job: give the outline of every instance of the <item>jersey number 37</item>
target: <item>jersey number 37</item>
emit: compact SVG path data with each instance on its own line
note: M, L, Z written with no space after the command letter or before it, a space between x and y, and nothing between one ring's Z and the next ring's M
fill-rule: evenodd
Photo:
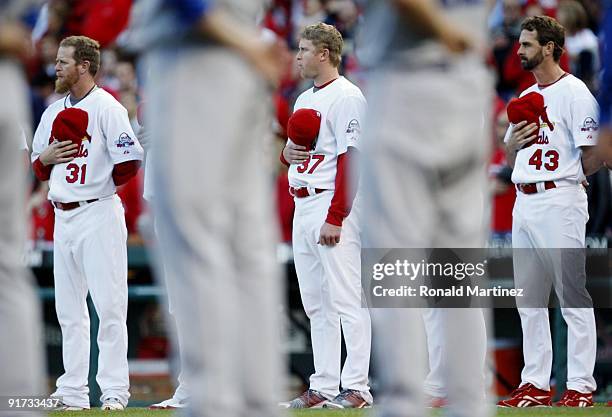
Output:
M304 173L308 169L309 165L312 160L316 161L308 171L307 174L312 174L315 170L323 161L325 157L324 155L317 155L315 154L310 157L305 161L297 167L297 172L300 173Z

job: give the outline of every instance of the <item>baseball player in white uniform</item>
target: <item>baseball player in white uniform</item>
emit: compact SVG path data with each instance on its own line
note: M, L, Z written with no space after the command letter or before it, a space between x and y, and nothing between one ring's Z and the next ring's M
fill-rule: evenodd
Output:
M598 129L598 107L595 99L582 81L562 70L558 65L564 43L564 28L552 18L536 16L523 21L518 52L523 68L534 73L537 83L523 92L521 96L535 91L543 96L547 115L552 125L521 122L509 128L506 137L509 163L515 167L511 178L517 189L517 197L513 213L512 244L515 249L514 260L515 286L539 301L538 305L528 305L534 308L519 308L523 333L523 352L525 365L522 372L520 387L511 394L511 398L499 402L500 406L513 407L551 406L550 380L552 361L552 347L547 305L552 282L562 303L574 294L585 300L578 308L561 308L562 314L568 326L568 354L567 389L557 405L572 407L593 406L592 393L596 388L593 372L596 353L596 330L593 309L588 307L590 298L584 286L584 259L581 266L582 273L568 278L575 285L567 285L568 281L558 281L558 276L567 273L567 266L561 263L565 253L558 250L535 251L530 249L527 254L536 254L540 262L562 270L551 279L531 262L525 262L521 255L520 248L585 248L585 226L588 219L587 198L582 183L586 176L598 171L601 164L594 147ZM535 145L524 146L535 139ZM539 127L539 136L533 134Z
M293 253L303 306L310 321L315 373L311 376L309 389L293 401L280 404L290 408L308 408L325 406L339 408L360 408L372 405L368 382L371 339L371 326L368 310L361 307L359 206L349 189L347 169L351 159L357 155L361 128L366 110L366 101L359 88L338 73L343 41L340 33L332 26L320 23L305 28L301 35L296 62L303 78L314 79L314 86L301 94L296 101L294 110L305 108L317 110L321 116L320 129L314 150L309 152L289 141L283 152L283 159L289 163L290 193L294 196L295 206L293 233ZM347 359L340 373L341 328L346 342Z
M35 410L25 410L18 412L8 407L8 399L45 394L43 348L40 305L30 274L26 271L23 261L23 251L25 247L26 227L25 207L27 184L23 149L28 149L21 126L26 126L29 122L28 90L22 71L15 59L27 51L29 41L26 29L18 22L33 1L11 0L0 3L0 87L7 98L0 102L0 291L0 331L2 338L0 345L0 362L2 369L0 376L0 392L3 397L0 416L5 417L20 415L26 417L35 417L43 414Z
M120 185L136 174L143 156L143 151L130 126L126 109L109 94L93 82L100 63L99 43L87 37L75 36L63 39L58 50L56 66L56 92L69 94L50 105L45 111L35 133L31 158L36 175L42 180L49 180L49 198L55 207L54 264L56 311L62 331L64 374L58 378L54 395L61 398L66 409L89 409L88 380L90 338L89 319L86 298L89 290L100 321L97 338L99 349L97 381L102 391L102 410L121 410L127 405L129 384L127 356L127 232L122 204L116 193L116 185ZM64 137L53 137L62 131L66 134L78 134L81 138L73 144ZM73 119L61 126L62 117L66 114L75 115ZM82 131L75 133L72 129L79 124Z
M443 1L425 0L369 1L361 38L360 62L372 69L368 82L370 112L364 133L361 176L364 203L363 248L482 248L486 234L486 166L489 138L487 110L491 103L492 79L486 70L478 50L486 41L486 9L484 1L472 0ZM436 309L425 312L424 316L430 350L430 364L434 372L428 380L427 393L437 398L448 396L449 414L454 416L481 417L489 415L491 408L486 401L485 374L486 341L485 316L480 308ZM377 308L371 310L373 320L375 361L378 378L380 413L386 417L425 415L423 385L427 360L421 313L417 308Z

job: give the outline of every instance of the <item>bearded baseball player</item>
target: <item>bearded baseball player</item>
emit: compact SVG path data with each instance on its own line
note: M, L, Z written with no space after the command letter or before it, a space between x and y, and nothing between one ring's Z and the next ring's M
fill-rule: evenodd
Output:
M49 106L44 112L34 137L31 157L35 174L41 181L49 180L49 198L55 208L54 267L56 311L62 331L63 362L65 373L57 379L57 389L53 395L62 399L64 410L90 409L87 386L90 354L89 318L86 299L89 291L100 320L97 338L99 349L97 381L102 392L102 410L122 410L128 404L129 388L127 353L127 234L123 207L116 193L116 186L123 184L136 174L143 157L143 151L130 126L126 109L109 94L95 84L94 77L100 65L99 42L83 36L72 36L62 40L56 57L56 92L67 95Z
M341 35L333 26L319 23L305 28L301 34L297 63L302 77L314 80L314 86L301 94L295 104L295 117L304 108L320 116L320 128L315 143L308 147L296 145L291 139L292 123L290 119L289 140L280 158L289 166L290 193L294 196L295 206L293 233L293 252L303 306L310 321L315 373L311 376L309 389L297 398L281 405L290 408L312 408L325 406L333 408L362 408L373 404L368 384L371 337L369 311L361 306L359 211L354 191L349 190L348 171L350 162L358 153L360 132L366 107L366 101L359 88L338 73L343 43ZM341 373L340 367L341 329L346 342L347 358Z
M558 279L548 279L546 274L534 267L534 262L522 262L516 248L530 248L529 254L536 253L540 262L555 266L564 261L557 250L535 251L540 248L585 248L585 226L588 219L587 198L583 183L585 176L595 173L602 165L595 151L596 137L598 129L598 107L596 101L582 81L561 69L558 63L563 51L565 29L551 17L534 16L525 20L521 27L519 55L523 68L533 73L537 83L523 92L516 104L509 103L508 113L511 124L505 139L509 162L514 168L512 179L518 189L513 214L512 243L515 249L514 258L515 286L544 302L537 308L519 308L523 334L524 365L520 385L507 400L500 401L497 405L505 407L551 406L550 380L552 363L552 347L547 304L552 283L562 303L562 315L568 326L567 389L556 405L568 407L593 407L592 394L597 389L593 375L596 352L596 330L593 309L588 307L590 297L585 288L584 258L577 274L569 279L561 289ZM540 108L534 122L527 116L522 122L515 118L525 107L526 103L536 104ZM579 308L563 308L563 301L574 295L586 300ZM566 274L567 265L561 264L561 271L554 274Z

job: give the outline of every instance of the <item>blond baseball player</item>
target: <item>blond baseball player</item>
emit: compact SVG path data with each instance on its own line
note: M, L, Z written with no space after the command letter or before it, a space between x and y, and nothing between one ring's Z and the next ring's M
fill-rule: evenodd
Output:
M582 274L568 277L569 281L549 280L546 274L534 267L534 263L521 261L520 248L566 248L585 248L585 226L588 219L587 198L582 183L586 177L599 169L601 162L594 147L598 130L598 107L596 101L584 83L559 67L564 41L564 28L552 18L536 16L526 19L522 24L518 54L524 69L533 72L537 83L523 92L521 97L533 92L543 96L548 122L529 123L522 121L509 128L505 139L508 153L508 162L515 167L511 178L517 188L517 198L513 213L512 245L515 249L514 262L515 285L541 302L533 308L519 308L523 333L523 352L525 365L522 372L520 386L511 394L511 398L498 402L503 407L551 406L550 378L552 363L552 347L547 305L548 298L553 282L560 299L567 300L577 295L586 300L577 308L561 308L562 314L568 326L568 356L567 389L557 405L571 407L592 407L592 393L596 388L593 372L596 353L596 330L593 309L587 308L591 299L584 287L584 259L581 266ZM555 276L567 274L567 265L561 264L564 252L550 249L546 251L527 251L539 254L539 261L554 268L560 267L560 273L555 271ZM562 282L575 284L559 288Z
M56 311L62 331L63 360L65 373L58 378L54 395L62 399L65 409L89 409L88 387L89 351L89 318L86 300L89 291L100 320L97 338L99 349L97 381L102 391L102 410L122 410L127 404L129 396L129 385L127 355L127 232L122 204L115 192L117 186L129 180L137 171L143 156L143 151L130 126L126 109L109 94L95 84L94 77L100 65L99 43L87 37L74 36L63 39L57 52L56 73L56 92L66 95L52 104L45 110L35 134L31 158L34 170L40 180L49 180L49 198L55 208L54 267Z
M359 88L338 73L343 43L340 33L332 26L321 23L305 27L301 35L297 63L302 77L314 80L314 85L299 96L294 109L312 109L320 113L320 130L312 151L296 145L289 139L282 156L289 165L290 192L295 198L295 208L293 234L293 252L303 306L310 320L315 372L310 378L310 388L297 398L281 405L291 408L311 408L324 406L339 408L360 408L372 405L368 382L371 338L370 317L367 309L361 307L359 206L348 185L348 164L358 153L360 133L366 108L366 101ZM340 367L341 328L346 342L347 358L342 371Z
M438 2L431 0L369 1L365 16L361 62L372 69L368 80L370 113L363 140L362 183L364 207L363 248L482 248L486 232L484 213L486 188L485 164L488 152L487 109L491 103L492 82L477 51L484 42L486 13L484 1L464 0ZM447 395L450 416L483 417L489 415L484 376L486 350L485 317L481 309L435 309L424 314L433 373L429 379L428 394L435 396ZM380 383L379 400L381 416L425 415L423 388L427 358L420 310L415 308L372 308L376 370Z

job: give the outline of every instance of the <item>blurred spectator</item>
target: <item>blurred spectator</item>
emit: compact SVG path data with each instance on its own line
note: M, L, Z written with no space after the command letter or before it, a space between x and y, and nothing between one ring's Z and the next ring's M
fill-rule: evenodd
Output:
M102 48L108 47L127 26L132 0L49 0L37 23L36 34L41 35L48 34L61 39L73 35L83 35L98 41Z
M514 44L518 39L520 34L520 24L523 18L521 0L502 0L502 14L503 16L501 25L493 29L491 33L491 38L493 55L497 72L498 85L497 86L498 91L504 91L512 88L506 85L502 76L504 63L511 52Z
M599 46L597 37L588 26L588 19L586 11L580 2L573 0L565 0L560 3L557 14L558 20L566 28L566 39L565 48L568 54L570 62L570 67L572 74L584 81L591 91L595 93L596 87L596 77L600 69Z

